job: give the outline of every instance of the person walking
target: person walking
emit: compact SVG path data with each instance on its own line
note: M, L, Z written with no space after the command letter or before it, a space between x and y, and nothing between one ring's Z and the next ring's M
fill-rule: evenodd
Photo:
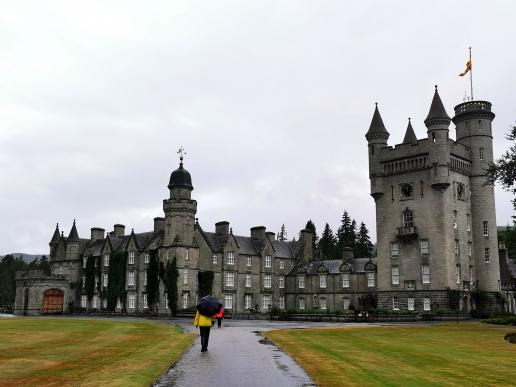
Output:
M217 320L218 328L222 327L221 326L222 319L224 314L224 310L222 307L219 312L219 313L216 314L215 317Z
M194 326L199 328L201 339L201 352L206 352L208 348L208 344L211 326L212 326L213 317L205 316L196 311L194 322Z

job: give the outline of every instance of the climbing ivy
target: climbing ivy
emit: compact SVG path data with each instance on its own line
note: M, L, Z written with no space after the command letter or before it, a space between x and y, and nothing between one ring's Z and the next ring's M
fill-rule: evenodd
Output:
M460 306L460 301L461 293L460 291L456 289L452 289L448 287L447 289L446 287L448 302L448 307L453 310L458 310Z
M95 263L95 257L91 256L86 259L88 260L87 261L85 271L85 289L88 300L91 301L93 297L95 288L95 276L96 272Z
M107 310L114 311L116 307L118 298L120 298L122 305L124 305L126 293L125 291L126 271L127 251L116 250L111 252L109 262L108 274L109 278L107 290Z
M159 300L159 269L158 258L155 250L150 253L150 257L148 266L147 271L147 283L146 290L148 306L150 311L154 311Z
M172 263L167 263L165 277L165 284L167 293L168 301L168 305L171 312L172 316L176 316L177 312L177 298L178 288L177 284L178 274L177 266L176 257L174 257Z
M213 271L199 271L198 274L198 285L199 297L204 297L204 296L212 294L212 291L214 275Z

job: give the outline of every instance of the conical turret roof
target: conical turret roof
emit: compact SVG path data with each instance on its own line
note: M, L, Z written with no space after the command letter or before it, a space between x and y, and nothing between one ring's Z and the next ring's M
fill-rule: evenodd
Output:
M373 138L389 138L389 133L386 129L378 109L377 103L375 103L375 109L371 123L368 131L366 134L367 141Z
M434 94L430 109L427 117L424 124L428 126L437 123L449 123L451 120L446 111L443 104L438 92L436 84Z
M417 143L417 138L411 124L411 120L409 117L409 120L405 135L403 142L403 144L410 144Z
M57 244L59 240L60 236L59 226L57 222L56 227L56 228L51 240L49 243L50 245Z
M79 238L78 233L76 228L75 219L74 219L72 228L71 229L68 237L68 241L75 241L79 240Z

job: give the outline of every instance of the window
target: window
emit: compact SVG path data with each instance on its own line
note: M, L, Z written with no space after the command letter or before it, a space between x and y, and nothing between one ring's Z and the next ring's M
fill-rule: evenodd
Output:
M145 252L147 253L144 253L144 263L147 264L149 263L149 253Z
M471 258L472 256L472 243L470 242L468 242L468 257Z
M234 251L229 251L227 255L227 264L230 265L234 265L235 258L234 257Z
M429 311L431 310L431 306L430 299L429 297L424 297L423 300L423 310L425 311Z
M271 274L265 274L264 277L264 288L271 288L271 276L272 278Z
M375 287L375 273L371 272L368 272L367 275L367 281L368 287Z
M251 309L252 307L252 295L248 294L247 293L244 297L244 305L245 309Z
M399 310L399 297L396 296L392 298L393 310Z
M298 305L300 310L304 310L306 307L305 301L304 297L300 297L298 300Z
M415 302L414 298L410 297L409 296L407 303L407 309L410 311L414 311L415 307Z
M120 298L117 298L117 302L116 307L117 309L121 309L122 305L121 307L121 302Z
M135 309L135 295L133 294L134 295L129 295L129 301L128 305L129 309Z
M182 307L183 309L187 309L189 304L189 293L187 292L183 292L182 297Z
M245 287L250 288L251 286L251 274L246 274L245 277Z
M107 299L103 299L102 304L102 308L105 309L107 308Z
M87 264L87 259L88 259L87 257L83 257L83 268L86 268Z
M484 160L484 147L479 147L479 158L480 160Z
M391 257L398 257L399 253L399 248L398 243L394 242L391 242L390 246L391 248Z
M348 310L350 305L350 299L348 297L344 297L343 300L343 310Z
M59 267L59 275L63 275L63 267L61 264Z
M342 287L345 288L349 288L350 284L350 277L349 273L342 273Z
M96 275L95 280L95 288L98 288L99 280L99 279Z
M459 241L457 240L455 240L454 247L454 253L456 257L459 256Z
M298 278L298 288L303 289L305 288L305 276L303 275L299 275Z
M188 284L188 268L184 268L183 273L183 284Z
M285 277L283 276L279 276L278 279L279 288L282 289L284 288L284 281Z
M470 214L466 214L467 226L467 232L469 233L471 230L471 216Z
M430 266L428 265L422 265L422 283L425 284L430 284Z
M474 266L470 266L469 270L470 280L471 285L475 284L474 283Z
M284 269L284 261L285 260L281 259L279 261L279 267L280 269Z
M99 296L95 295L93 297L92 307L93 309L97 309L98 307L98 297Z
M407 209L403 211L402 215L403 225L405 227L410 227L414 226L413 216L413 212L407 208Z
M420 245L421 255L428 255L429 253L429 244L428 240L420 240Z
M218 260L218 257L216 253L214 254L213 254L212 258L212 262L213 264L217 264Z
M319 287L322 288L326 288L326 284L327 276L326 274L319 274Z
M285 297L283 296L279 296L279 308L281 309L285 309Z
M165 292L164 294L165 308L168 309L169 309L168 297L168 293Z
M144 286L147 286L147 273L145 270L144 275Z
M189 249L187 249L189 248L185 249L185 261L189 260Z
M453 213L453 229L457 230L458 228L458 215L456 210L454 210Z
M489 247L485 247L484 249L485 263L490 263L490 249Z
M128 254L128 264L134 264L135 254L135 252L134 251L130 251Z
M129 273L128 271L128 285L130 286L134 286L135 284L135 273L134 271L130 271Z
M226 275L226 286L230 287L234 286L234 273L232 272L227 272Z
M84 274L82 277L82 287L85 288L86 282L86 277Z
M262 297L262 309L267 310L271 304L271 295L267 294L263 294Z
M456 265L455 276L456 274L456 283L459 284L461 283L461 276L460 269L460 265Z
M247 267L251 267L252 265L252 258L251 256L247 256L246 259L246 265Z
M327 308L327 301L325 297L321 297L323 298L320 298L320 309L322 310L326 310Z
M82 295L81 298L81 308L87 308L87 297L86 295Z
M232 300L233 302L232 295L230 294L226 294L224 297L224 308L227 309L232 309Z
M272 257L269 255L268 254L265 258L265 266L266 268L270 268L272 265Z
M148 305L147 294L143 294L143 307L144 309L148 309Z
M392 266L391 269L392 284L395 285L399 285L400 280L400 276L399 267L397 266Z
M109 274L105 273L103 275L103 287L107 287L108 285L108 275Z
M483 235L484 237L488 237L489 235L488 225L488 221L483 221Z
M108 254L104 254L104 266L107 267L109 266L109 261L110 255Z

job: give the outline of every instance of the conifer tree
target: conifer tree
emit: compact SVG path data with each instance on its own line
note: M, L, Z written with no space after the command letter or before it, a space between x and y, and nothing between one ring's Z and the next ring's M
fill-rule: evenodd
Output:
M316 231L316 227L310 218L310 220L306 223L305 228L305 229L310 231L313 233L314 247L318 240L318 236Z
M169 309L171 312L172 316L176 316L177 312L177 302L178 284L177 286L178 272L176 258L174 256L172 263L167 263L166 274L166 287L168 302Z
M364 222L361 222L358 233L357 238L355 249L355 257L365 257L369 258L372 257L373 245L370 240L369 233Z
M285 241L289 240L286 238L288 238L285 226L285 224L282 224L280 232L277 233L277 240L281 241Z
M147 284L146 289L147 301L149 310L154 312L159 301L159 265L155 250L150 253L149 263L147 270Z
M338 242L337 245L340 253L344 247L351 247L355 252L356 236L356 221L350 217L347 211L345 210L341 219L341 225L338 230L337 235Z
M335 256L336 248L336 240L334 235L328 223L326 223L325 227L320 240L318 246L324 259L331 259Z

